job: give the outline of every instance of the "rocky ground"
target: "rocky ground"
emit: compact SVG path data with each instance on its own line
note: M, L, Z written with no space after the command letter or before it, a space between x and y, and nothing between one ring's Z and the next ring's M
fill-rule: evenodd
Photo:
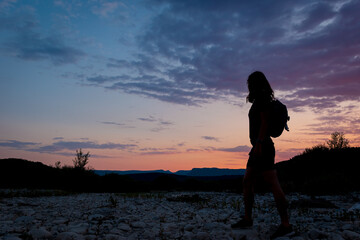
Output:
M78 239L194 239L267 239L276 229L279 219L271 194L257 194L254 212L254 225L252 229L244 230L232 230L230 225L238 220L243 210L242 196L232 193L176 193L113 194L108 193L100 194L82 194L63 196L15 197L6 197L0 198L0 239L4 240L27 239L57 239L61 240ZM351 239L360 239L360 193L352 193L342 196L323 196L313 199L308 196L297 194L288 195L288 199L291 204L291 221L296 231L295 235L288 238L278 238L282 240L289 239L299 240L306 239L330 239L334 240Z

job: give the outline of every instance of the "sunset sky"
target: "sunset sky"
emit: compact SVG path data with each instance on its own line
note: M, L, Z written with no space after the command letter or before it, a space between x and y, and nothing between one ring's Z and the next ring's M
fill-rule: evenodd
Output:
M52 165L59 160L64 165L71 165L77 148L91 154L89 165L96 169L127 170L187 170L196 167L245 168L249 149L248 112L251 105L244 100L247 94L246 79L255 69L264 72L275 92L275 96L287 105L291 119L289 123L290 130L274 140L277 152L276 161L286 160L300 153L306 148L325 142L333 131L343 131L351 146L360 146L360 0L294 1L181 0L177 1L147 0L109 1L105 0L43 1L1 0L0 5L0 158L20 158Z

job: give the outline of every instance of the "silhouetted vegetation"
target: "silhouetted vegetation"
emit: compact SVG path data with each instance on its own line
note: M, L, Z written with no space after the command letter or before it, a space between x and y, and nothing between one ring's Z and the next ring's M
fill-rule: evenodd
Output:
M88 163L89 153L83 155L81 148L77 153L73 166L61 166L60 162L55 163L54 167L48 166L41 163L18 159L0 159L0 188L11 189L56 189L64 192L130 192L169 191L221 191L242 192L242 176L231 175L210 177L188 176L156 172L124 175L119 175L114 173L101 176L96 174L90 169L85 167ZM360 147L349 148L349 143L342 133L336 133L331 134L331 139L324 144L317 145L309 149L287 161L281 162L276 164L280 182L286 192L301 192L315 195L326 193L332 193L337 194L360 189L360 175L358 171L360 167ZM268 191L260 176L256 186L256 191Z
M346 148L350 147L349 142L349 140L345 138L345 136L343 132L333 132L331 135L331 139L326 142L327 146L328 144L329 149L339 149Z
M76 156L74 160L73 159L74 168L81 169L81 170L85 170L85 166L88 164L89 160L90 154L89 152L85 154L83 153L81 148L78 150L76 150Z
M14 188L20 189L24 188L31 189L56 189L73 192L136 192L159 191L173 191L177 190L192 191L223 191L225 190L238 191L241 186L241 176L207 177L191 177L172 174L160 173L151 173L124 175L110 174L102 176L97 175L93 171L69 166L59 167L58 163L54 168L38 162L33 162L20 159L2 159L0 162L0 188Z
M319 144L307 149L301 154L296 156L288 161L282 162L275 165L278 171L279 178L286 191L298 191L311 194L328 193L332 193L336 194L356 190L360 190L360 176L358 172L360 164L359 160L360 148L351 148L348 140L342 132L333 132L328 140L323 144Z
M360 148L348 148L332 149L320 147L315 147L287 161L276 164L280 181L286 191L298 191L311 194L330 193L342 193L355 190L360 190L360 174L357 172L360 167L359 154L360 156Z

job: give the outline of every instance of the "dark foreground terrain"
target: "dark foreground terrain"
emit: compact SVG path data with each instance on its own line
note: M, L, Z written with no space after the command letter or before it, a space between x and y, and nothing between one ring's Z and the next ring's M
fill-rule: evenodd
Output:
M238 220L243 212L242 198L240 194L232 193L208 192L164 192L160 193L125 194L117 193L90 193L74 194L66 196L28 197L16 197L0 199L0 239L8 240L31 239L56 239L60 240L77 239L107 239L111 240L140 239L149 240L174 239L191 239L206 240L233 239L268 240L270 235L276 230L279 219L271 194L258 194L255 199L254 218L254 225L251 229L243 230L232 230L230 226ZM288 238L281 238L281 240L293 239L298 240L328 239L333 240L355 240L360 238L360 192L352 192L345 195L333 195L314 198L301 194L289 194L291 222L294 226L295 234ZM27 190L15 190L24 192Z
M18 188L37 189L55 189L73 192L138 192L161 191L217 191L238 192L242 192L242 175L233 175L208 177L200 176L188 176L165 173L149 173L122 175L114 174L109 174L102 176L97 175L92 171L69 167L58 168L47 166L39 162L35 162L19 159L2 159L0 162L0 188L7 188L14 189ZM313 149L286 161L275 164L282 186L286 192L299 192L313 195L322 194L337 194L360 190L360 175L358 172L360 168L360 148L346 148L342 149ZM263 184L260 177L257 186L257 192L263 192L267 191L267 187Z

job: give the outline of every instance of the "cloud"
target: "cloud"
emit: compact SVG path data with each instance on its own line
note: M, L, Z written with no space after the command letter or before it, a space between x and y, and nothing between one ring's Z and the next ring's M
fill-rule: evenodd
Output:
M141 148L140 151L142 155L161 155L176 154L181 153L175 148Z
M98 122L105 125L113 126L117 126L118 127L130 129L131 128L137 128L134 126L128 125L124 123L120 123L112 121L101 121L103 122Z
M322 135L326 135L330 136L330 134L336 131L346 133L344 134L359 135L360 133L360 120L356 117L359 112L352 112L352 107L351 105L347 107L343 107L337 110L329 111L327 115L320 116L316 118L314 123L308 125L303 130L308 132L309 134Z
M36 148L31 149L31 151L36 152L56 152L65 150L69 150L74 151L81 148L84 149L110 149L123 150L127 150L132 149L137 147L137 145L133 144L125 144L111 143L99 144L95 142L91 141L59 141L52 144L43 146Z
M108 143L100 144L92 141L88 141L87 142L85 138L84 141L58 141L49 145L43 145L40 143L32 142L28 142L13 140L6 140L0 141L0 147L7 147L31 152L42 153L54 154L64 156L74 156L74 151L81 148L86 150L99 149L107 149L126 150L130 151L137 148L139 146L135 144L128 144ZM105 158L110 157L102 155L92 154L91 157ZM62 140L62 137L57 137L52 140Z
M161 119L162 118L156 118L152 116L147 116L149 117L144 117L136 118L139 120L143 122L155 123L158 126L151 128L152 133L153 132L159 132L168 129L168 127L174 124L173 122Z
M251 149L251 147L244 145L240 146L239 146L231 148L219 148L208 146L209 147L195 148L190 148L185 151L189 152L205 152L203 151L209 152L214 151L231 152L243 152L248 153Z
M219 139L219 138L214 137L210 136L202 136L201 138L206 140L213 141L217 141L218 143Z
M232 148L217 148L216 150L220 151L229 152L249 152L251 148L251 147L244 145L240 146L239 146Z
M0 142L0 147L8 147L18 149L25 149L29 147L31 147L35 145L39 145L39 143L33 142L26 142L14 140L5 140Z
M155 133L160 132L167 129L168 128L160 127L156 127L151 129L152 132L157 132Z
M316 110L331 108L348 99L360 99L356 90L360 88L360 60L358 39L360 39L360 17L356 10L360 7L360 1L278 1L274 2L260 1L162 1L158 0L147 4L154 15L146 24L143 31L136 37L139 50L131 59L108 59L107 66L118 70L118 75L108 76L98 75L97 85L105 88L148 97L171 103L196 106L216 100L225 100L229 97L240 97L246 93L246 78L253 70L261 70L266 74L275 90L283 92L293 92L288 101L288 107L299 111L306 107Z
M18 37L17 39L7 44L9 48L18 58L26 60L50 60L53 64L58 65L73 63L77 62L81 58L86 55L85 53L75 48L68 46L61 40L62 38L58 36L43 37L37 34L28 33Z
M120 123L109 121L102 121L104 122L99 122L106 125L109 125L122 126L126 126L125 125L124 123Z
M86 55L83 51L74 47L68 45L65 40L61 35L54 33L47 36L40 32L39 21L36 15L36 10L30 7L21 7L12 13L6 14L0 17L0 30L7 31L11 33L8 38L4 43L6 50L18 58L25 60L30 60L34 61L43 60L48 60L56 65L60 65L72 63L75 63Z
M148 116L150 117L144 117L138 118L138 120L146 122L156 122L157 120L152 116Z
M5 12L9 9L13 7L13 5L18 1L16 0L4 0L0 2L0 12Z
M63 140L65 138L61 137L54 137L53 140Z
M178 147L182 147L186 145L186 143L184 142L179 143L177 145Z
M137 76L124 75L110 76L98 75L98 76L86 78L86 81L92 85L102 87L109 90L117 90L132 94L140 95L151 98L157 99L161 101L193 106L205 103L210 99L221 99L221 94L214 91L215 90L208 89L201 83L192 82L188 80L180 82L180 83L166 77L161 77L149 75Z
M99 6L94 6L92 9L93 13L102 17L108 17L109 15L110 14L115 13L119 6L125 6L123 3L114 1L102 1Z

